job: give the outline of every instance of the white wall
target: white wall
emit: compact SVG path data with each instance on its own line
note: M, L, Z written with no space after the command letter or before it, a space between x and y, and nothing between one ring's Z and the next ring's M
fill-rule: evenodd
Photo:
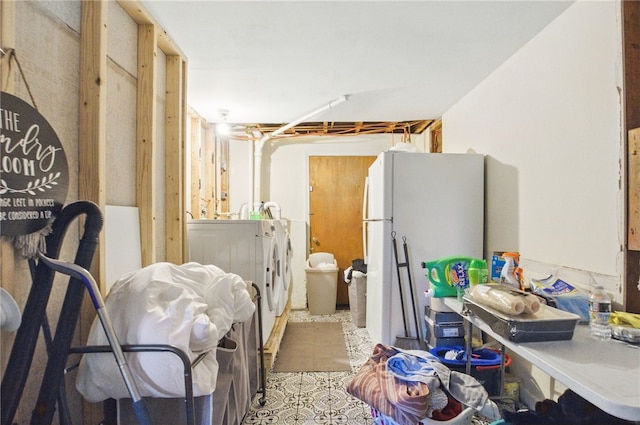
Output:
M620 187L622 142L620 85L621 77L619 3L580 1L575 4L444 115L443 120L444 151L458 152L470 149L487 155L487 218L486 253L496 250L519 250L524 257L547 263L553 263L607 275L620 276L622 271L623 215L622 192Z
M595 273L596 279L603 283L618 302L622 302L622 256L624 207L621 183L623 176L621 101L619 94L622 77L620 39L620 3L616 1L600 2L578 1L446 113L443 117L443 145L446 152L475 151L486 155L486 255L495 250L517 250L528 262L536 265L551 264ZM517 359L517 372L526 378L524 392L534 401L542 396L553 397L565 389L542 373Z
M252 195L253 163L253 157L252 142L248 141L234 140L229 140L229 162L228 166L229 190L229 208L230 212L238 213L242 204L251 202Z

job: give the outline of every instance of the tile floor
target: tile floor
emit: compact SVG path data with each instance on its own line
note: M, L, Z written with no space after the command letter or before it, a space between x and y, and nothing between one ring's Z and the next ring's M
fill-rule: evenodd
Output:
M260 407L256 397L249 412L242 425L261 424L312 425L317 424L332 425L336 424L355 425L366 425L373 424L369 406L346 393L345 387L372 353L373 345L365 328L358 328L352 322L349 310L339 310L333 315L309 315L308 311L290 311L289 322L314 321L340 321L343 325L347 349L350 357L351 372L320 372L278 373L268 371L266 404ZM473 425L484 425L490 423L474 416Z

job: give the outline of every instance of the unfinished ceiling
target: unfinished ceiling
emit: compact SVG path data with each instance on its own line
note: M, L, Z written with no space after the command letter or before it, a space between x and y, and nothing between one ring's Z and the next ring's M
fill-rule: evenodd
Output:
M339 96L348 95L349 100L309 118L315 125L296 126L294 131L321 134L389 129L395 122L394 132L404 132L408 124L412 131L425 128L431 120L438 118L567 8L573 1L325 1L193 1L143 0L143 3L187 56L188 64L187 100L190 106L210 123L221 122L223 110L229 123L245 124L262 132L296 120Z
M279 138L289 138L309 136L358 136L363 135L388 133L405 135L407 138L411 134L420 134L430 126L436 120L415 120L413 121L391 122L338 122L318 121L304 122L294 126L277 136ZM234 139L241 139L250 140L262 137L262 135L271 134L287 123L240 123L231 125L230 137Z

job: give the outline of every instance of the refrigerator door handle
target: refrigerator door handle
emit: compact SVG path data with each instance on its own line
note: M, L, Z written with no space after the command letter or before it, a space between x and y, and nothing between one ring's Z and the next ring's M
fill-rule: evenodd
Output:
M363 196L362 216L363 221L362 228L362 235L363 251L364 263L366 264L368 263L367 238L367 217L368 209L367 211L368 203L368 193L369 181L368 177L365 177L364 191Z
M368 193L369 181L368 177L365 177L364 191L363 195L362 216L363 221L366 221L368 213L368 208L367 210L368 202Z

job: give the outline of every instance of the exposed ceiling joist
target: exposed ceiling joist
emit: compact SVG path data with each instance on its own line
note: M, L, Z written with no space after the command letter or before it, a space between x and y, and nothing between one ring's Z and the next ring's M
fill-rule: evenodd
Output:
M284 133L274 137L275 139L308 136L352 136L372 134L420 134L435 120L416 120L414 121L388 122L308 122L299 124L289 129ZM232 133L230 138L247 140L256 138L257 133L265 135L275 131L284 125L280 123L276 124L274 123L262 124L254 123L256 124L236 124L232 126Z

